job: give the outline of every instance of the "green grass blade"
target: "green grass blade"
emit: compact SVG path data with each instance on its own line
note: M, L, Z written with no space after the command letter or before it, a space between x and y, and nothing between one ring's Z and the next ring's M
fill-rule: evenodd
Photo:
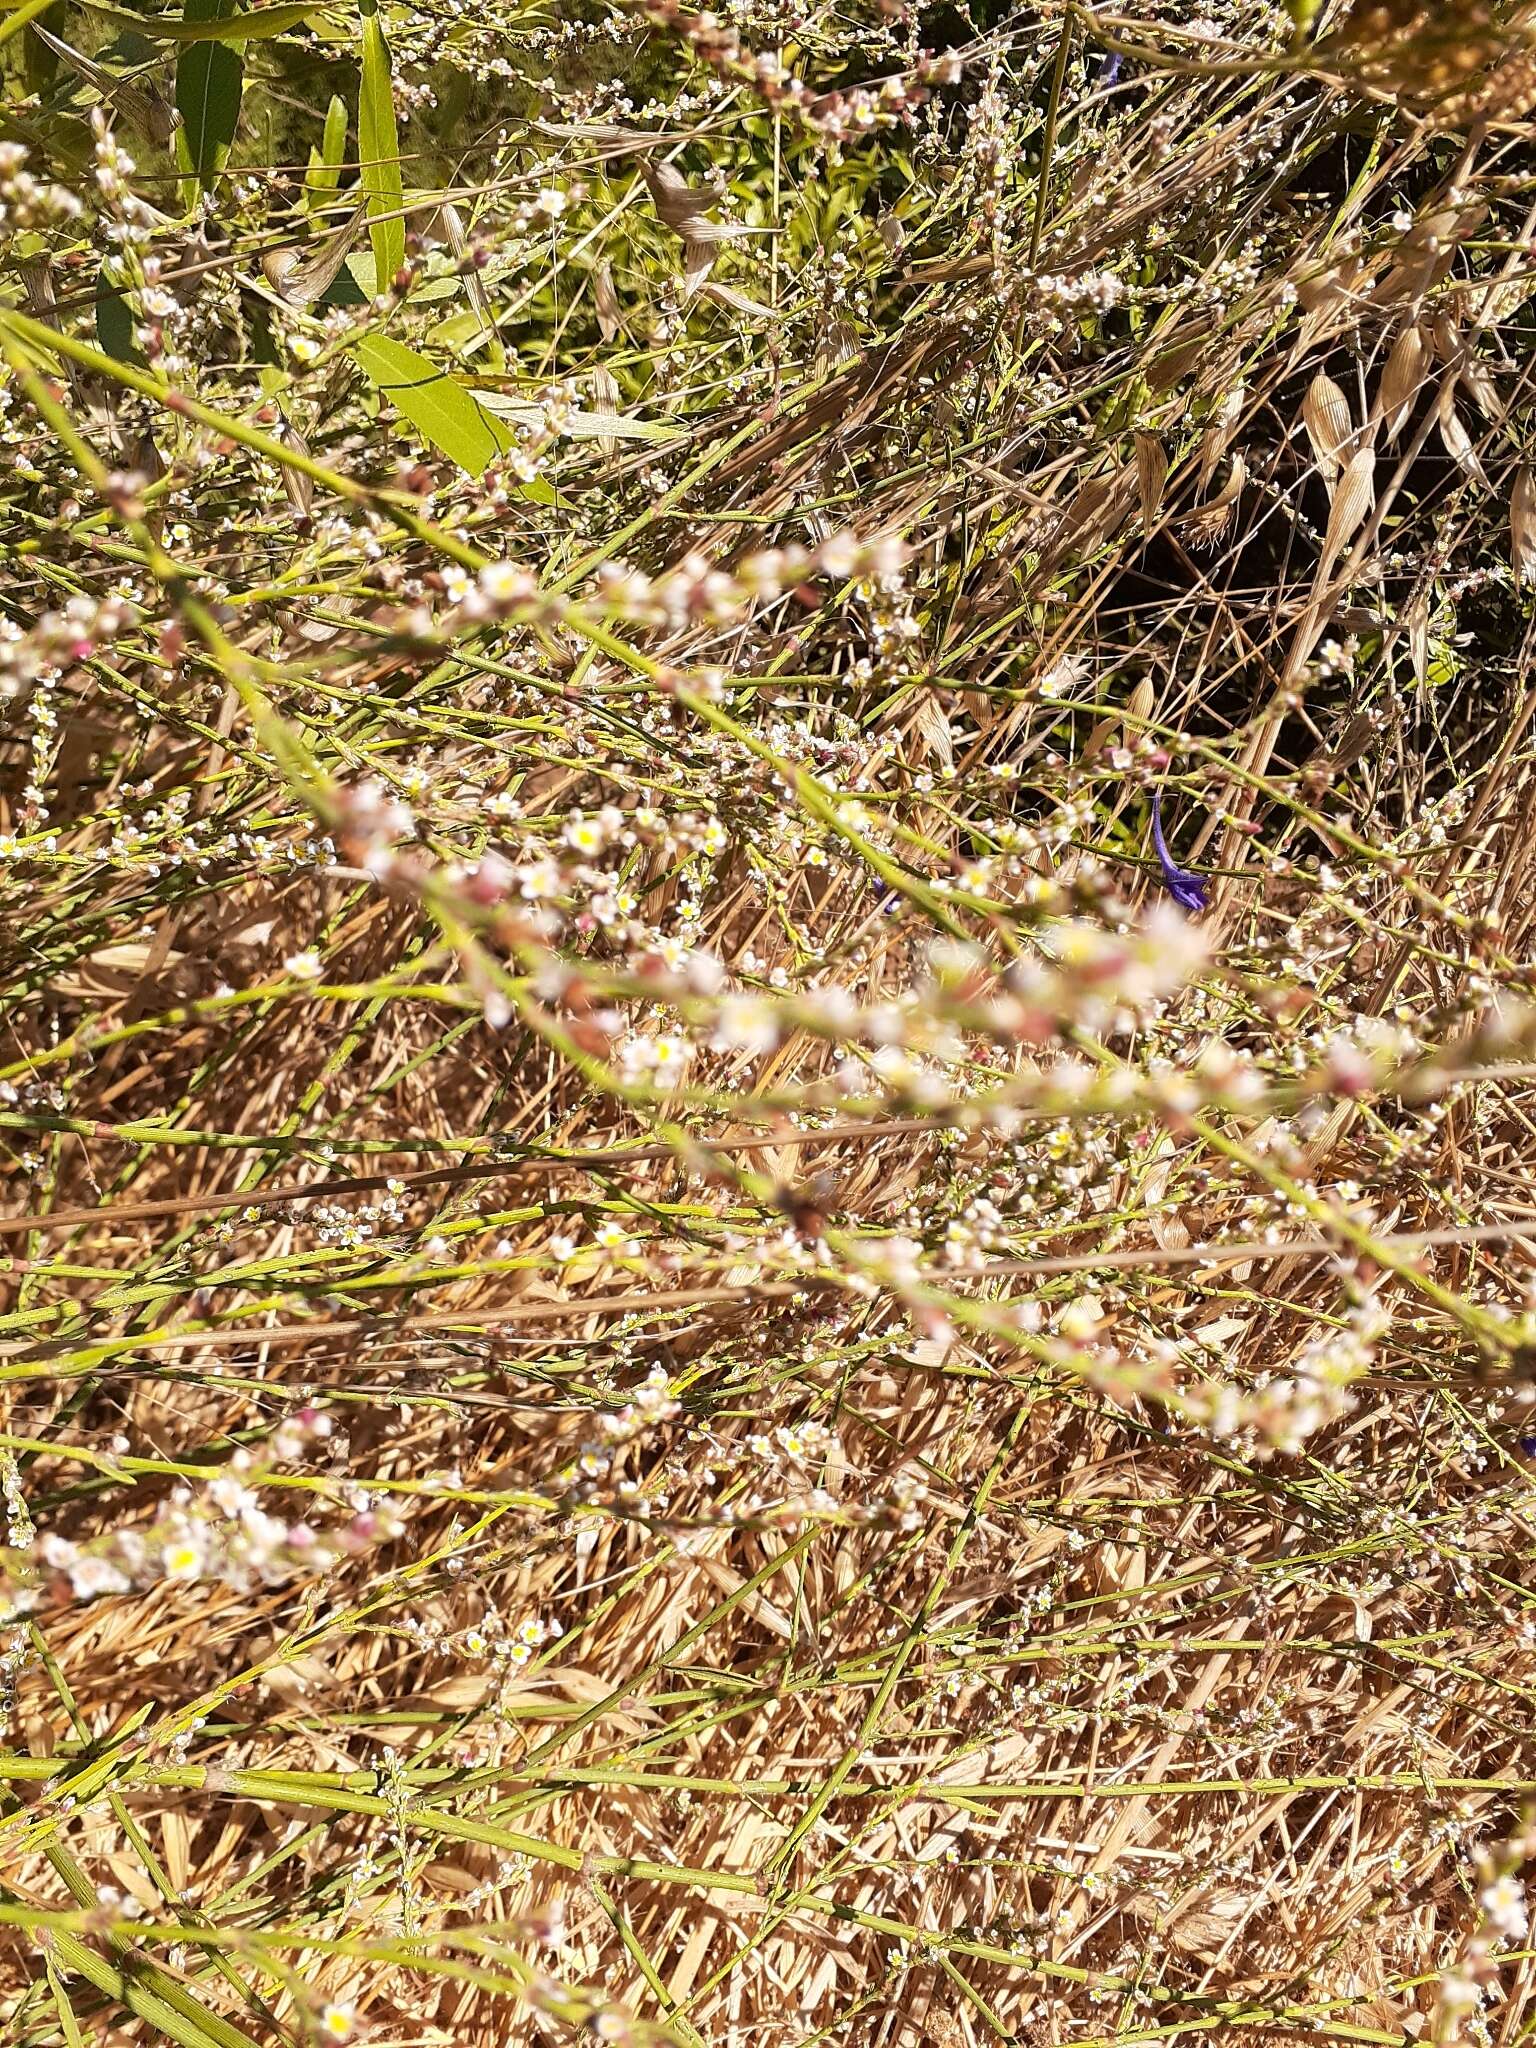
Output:
M373 0L364 0L362 7L362 53L358 127L361 180L369 196L370 235L380 289L386 291L405 263L405 231L399 141L394 107L389 48Z

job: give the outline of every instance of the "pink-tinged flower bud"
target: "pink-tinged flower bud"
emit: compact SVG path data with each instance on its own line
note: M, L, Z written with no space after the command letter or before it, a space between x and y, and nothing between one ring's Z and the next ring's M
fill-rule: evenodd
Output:
M501 901L508 895L515 879L514 871L508 862L493 851L488 851L474 868L467 873L462 884L463 893L474 903L489 907Z
M1328 1048L1324 1063L1324 1072L1329 1090L1338 1095L1351 1098L1360 1096L1369 1090L1375 1078L1372 1062L1360 1049L1346 1040L1333 1041Z

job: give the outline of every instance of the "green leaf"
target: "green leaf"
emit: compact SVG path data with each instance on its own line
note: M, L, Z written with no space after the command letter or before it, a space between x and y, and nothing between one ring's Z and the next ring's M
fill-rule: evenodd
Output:
M93 14L123 30L152 39L186 44L206 42L233 43L271 38L288 32L324 10L329 0L286 0L280 4L214 19L190 20L179 17L140 15L105 4L101 0L78 0Z
M49 1934L50 1953L67 1975L81 1978L181 2048L256 2048L251 2038L205 2008L155 1964L141 1957L133 1957L131 1967L119 1970L69 1931L59 1929Z
M63 1981L55 1967L51 1956L45 1952L45 1969L65 2038L66 2048L85 2048L84 2039Z
M99 284L95 305L95 323L98 342L104 352L119 362L142 366L145 360L134 339L134 320L132 311L123 292L103 279Z
M405 263L405 232L399 142L394 110L388 45L378 21L374 0L362 0L362 55L358 129L361 182L368 195L371 241L377 276L386 290Z
M472 308L466 308L438 320L428 331L426 338L431 345L460 356L486 334L485 323L478 312Z
M212 188L233 141L238 123L243 87L243 59L237 47L219 41L190 44L176 61L175 102L184 124L190 169L204 189ZM184 20L189 23L225 20L233 9L233 0L185 0Z
M353 344L355 356L368 377L420 434L466 472L478 475L510 445L510 438L465 386L418 352L385 337L369 334Z
M372 299L380 293L376 256L370 251L357 251L347 257L346 265L365 299ZM461 279L451 276L426 279L412 287L411 305L449 298L457 295L462 290Z
M318 196L328 195L339 189L342 168L345 160L348 120L347 108L339 96L333 95L328 107L320 152L311 150L306 179L306 190Z

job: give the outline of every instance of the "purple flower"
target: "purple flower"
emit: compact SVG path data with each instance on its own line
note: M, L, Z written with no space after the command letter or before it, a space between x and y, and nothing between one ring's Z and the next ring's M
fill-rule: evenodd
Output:
M1161 816L1161 793L1159 788L1153 795L1152 816L1154 844L1166 887L1176 902L1187 911L1198 911L1207 908L1209 899L1209 886L1205 878L1176 864L1170 855L1164 835Z

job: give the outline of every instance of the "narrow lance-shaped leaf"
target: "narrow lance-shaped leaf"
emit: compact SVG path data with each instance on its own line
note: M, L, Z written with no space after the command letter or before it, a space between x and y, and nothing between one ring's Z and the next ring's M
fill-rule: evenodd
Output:
M320 152L311 151L309 166L306 175L306 188L314 196L323 197L339 189L342 166L345 160L348 119L345 103L337 96L333 95L328 107Z
M165 40L184 44L205 42L234 43L271 38L294 29L325 9L325 0L285 0L280 4L209 19L189 19L183 16L145 15L105 4L100 0L80 0L90 13L122 30L153 40Z
M211 41L189 44L176 61L175 100L184 125L189 166L202 188L212 188L234 138L238 123L243 87L243 58L235 44ZM223 19L233 13L233 0L185 0L184 19L191 23Z
M145 360L135 341L133 312L122 289L104 274L98 282L95 310L96 337L103 351L117 361L141 366Z
M65 1984L50 1955L45 1955L45 1969L65 2039L66 2048L85 2048L85 2042L71 2004Z
M362 0L362 55L359 112L359 150L361 179L368 196L371 241L380 291L386 290L405 263L405 232L399 146L392 92L389 49L377 16L375 0Z
M420 353L381 335L365 335L354 346L355 356L368 377L420 434L465 471L478 476L510 443L510 436L494 421L465 386Z

